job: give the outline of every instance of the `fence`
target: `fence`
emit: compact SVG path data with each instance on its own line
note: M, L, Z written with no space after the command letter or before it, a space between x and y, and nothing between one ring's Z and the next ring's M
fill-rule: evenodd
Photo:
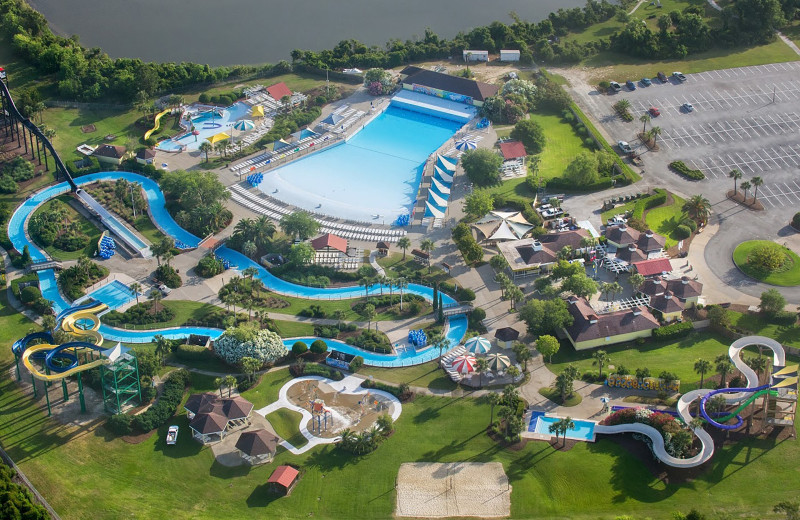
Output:
M5 451L1 446L0 449L0 456L6 464L15 470L18 477L33 494L38 502L45 507L50 515L54 520L60 520L60 516L55 511L33 485L26 476Z

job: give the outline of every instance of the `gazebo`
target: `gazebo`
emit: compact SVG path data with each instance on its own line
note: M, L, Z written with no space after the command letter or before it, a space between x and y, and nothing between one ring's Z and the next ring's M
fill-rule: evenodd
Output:
M376 246L379 255L384 257L388 255L390 247L390 246L387 242L383 241L379 241Z
M292 489L298 480L299 474L298 470L290 466L283 465L275 469L268 479L268 483L271 490L285 495L289 495Z
M187 411L187 415L190 420L194 419L197 414L209 413L220 407L219 402L220 400L216 394L212 393L204 393L200 394L192 394L187 400L183 408Z
M225 437L228 422L227 418L221 413L215 411L210 413L204 413L196 415L189 425L193 432L193 437L204 444L217 440L221 441Z
M522 239L534 226L527 221L519 211L512 212L496 211L492 211L472 225L484 236L484 240L491 242Z
M242 458L250 464L254 465L271 462L275 454L280 439L270 432L264 429L242 432L234 447L239 451Z
M237 396L232 398L224 400L222 409L225 416L229 423L229 426L236 426L247 423L254 406L249 401L239 396Z
M507 349L511 348L513 346L513 342L517 340L520 333L516 329L509 327L506 327L495 330L495 337L497 341L497 346Z

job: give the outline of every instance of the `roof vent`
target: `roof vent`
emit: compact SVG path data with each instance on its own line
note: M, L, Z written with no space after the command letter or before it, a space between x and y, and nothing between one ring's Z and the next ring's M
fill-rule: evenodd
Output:
M531 246L534 251L542 251L543 247L540 241L534 240Z
M642 311L640 307L634 307L632 310L632 312L634 316L638 316L642 314Z

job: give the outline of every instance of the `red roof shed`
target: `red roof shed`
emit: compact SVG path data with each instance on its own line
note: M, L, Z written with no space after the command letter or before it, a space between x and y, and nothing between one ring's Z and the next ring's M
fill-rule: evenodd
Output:
M284 82L281 82L266 88L266 90L272 98L279 101L285 96L291 96L292 92L289 88Z
M332 249L347 253L347 240L341 237L329 233L321 236L311 241L311 245L315 251L321 251L327 249Z
M295 483L299 474L298 470L290 466L283 465L276 468L269 478L268 483L273 486L278 486L283 488L288 492Z
M500 147L504 160L509 160L526 157L528 155L523 144L518 141L509 141L500 143Z
M672 266L670 260L667 258L656 258L633 263L638 273L646 277L649 276L660 275L663 273L667 273L672 271Z

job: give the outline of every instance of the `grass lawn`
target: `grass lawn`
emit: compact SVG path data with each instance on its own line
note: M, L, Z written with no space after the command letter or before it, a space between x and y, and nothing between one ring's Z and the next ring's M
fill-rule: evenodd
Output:
M145 213L144 215L138 216L132 226L151 244L158 244L165 236L153 223L149 215Z
M795 44L800 45L800 20L795 20L788 26L780 30L783 34L791 39Z
M305 92L316 88L320 88L324 87L326 82L324 77L303 73L289 73L267 78L259 78L245 81L235 80L197 90L188 91L182 94L186 103L191 103L197 101L200 94L204 92L210 96L222 94L226 94L238 88L259 84L267 86L283 82L293 91ZM338 81L330 79L331 86L338 86L341 91L348 89L355 89L358 85Z
M560 115L545 113L532 113L529 118L542 126L546 139L546 144L543 150L539 155L539 167L538 172L544 180L560 176L568 165L579 152L587 150L582 140L574 131L571 125L562 121ZM535 194L526 183L526 177L506 180L502 184L488 189L491 193L513 198L533 199ZM498 137L502 137L506 132L510 133L512 127L498 131Z
M297 448L304 446L308 441L300 432L300 423L303 416L299 413L285 408L281 408L265 416L270 423L279 437L287 441Z
M438 366L438 362L434 361L409 367L395 368L385 368L364 366L359 372L360 375L367 376L373 376L379 380L391 383L398 384L406 383L412 386L427 388L431 390L445 390L450 391L454 390L457 386Z
M635 206L636 200L634 200L621 205L618 205L614 208L610 209L601 213L602 224L606 224L608 221L610 219L616 215L625 215L628 211L632 212Z
M800 348L800 326L797 325L791 326L780 325L768 322L763 316L759 314L741 313L729 310L728 313L733 324L756 334L765 336L776 339L784 345Z
M782 40L777 39L770 44L747 48L717 49L691 55L684 59L655 61L635 58L622 54L609 51L602 52L583 61L582 66L598 69L590 73L590 81L614 80L623 82L628 79L637 79L643 77L654 77L659 70L668 74L677 70L687 74L719 69L732 68L779 62L796 61L798 57Z
M611 364L615 366L623 365L631 374L638 368L648 368L654 377L664 370L676 373L681 381L681 391L686 392L696 388L700 378L694 371L693 366L696 360L702 358L712 362L718 356L727 353L730 342L721 336L708 332L693 332L688 336L672 342L648 340L644 345L628 343L611 346L605 349L609 355ZM581 374L588 371L597 372L597 367L593 366L592 351L575 351L569 344L562 344L561 350L553 356L553 362L547 364L553 372L560 373L569 364L575 365ZM604 374L609 371L604 366Z
M451 277L441 268L437 266L432 266L429 268L415 261L408 250L404 260L402 252L394 252L385 257L378 258L378 264L385 269L387 278L397 278L404 275L410 282L412 279L417 280L419 276L420 282L414 283L421 283L432 286L433 284L444 282L453 283Z
M70 252L62 250L53 245L44 248L51 257L58 260L74 260L84 256L92 257L97 249L97 242L102 232L69 204L74 200L70 195L62 195L54 199L61 202L66 211L67 217L71 222L77 222L80 226L82 232L88 236L89 240L86 247L76 251ZM53 201L49 201L37 209L34 213L35 215L52 207Z
M310 323L305 323L280 320L274 320L274 322L277 327L282 338L301 337L314 336L314 325Z
M682 209L685 200L676 195L672 194L673 203L669 205L663 205L647 211L645 218L646 223L650 229L667 238L665 248L666 250L678 243L678 239L674 235L679 224L685 215Z
M268 405L277 400L280 388L287 382L293 378L290 373L288 367L272 371L262 376L260 381L261 382L245 392L241 395L253 403L255 409L259 409Z
M783 248L787 258L785 267L779 272L775 272L765 273L752 268L747 262L752 251L759 245L773 244L775 242L763 240L751 240L740 243L735 249L733 255L734 264L745 274L750 277L765 283L780 286L795 286L800 285L800 256L787 248Z
M567 397L565 401L562 401L560 392L554 388L548 387L543 387L538 390L539 394L560 406L569 407L576 406L582 402L582 397L579 393L575 392L570 396Z

